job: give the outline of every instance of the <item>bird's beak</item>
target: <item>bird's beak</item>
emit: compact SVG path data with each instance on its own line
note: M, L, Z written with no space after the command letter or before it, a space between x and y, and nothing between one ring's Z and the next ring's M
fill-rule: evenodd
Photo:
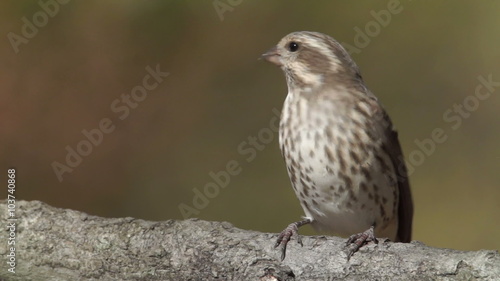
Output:
M262 54L261 59L264 59L278 66L282 66L281 60L280 59L281 57L278 51L278 50L277 46L276 46L265 52L267 53Z

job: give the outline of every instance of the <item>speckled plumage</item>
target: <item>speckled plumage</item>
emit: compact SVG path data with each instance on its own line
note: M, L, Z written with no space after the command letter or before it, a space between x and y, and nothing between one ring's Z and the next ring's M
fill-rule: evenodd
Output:
M329 36L314 32L295 32L286 36L263 57L282 68L285 73L289 92L284 103L280 125L280 146L294 191L306 215L304 221L292 224L283 231L277 243L283 245L286 252L286 244L301 225L311 223L314 228L347 236L362 232L372 227L376 236L389 238L394 241L410 242L413 208L411 195L399 141L388 116L375 96L366 88L357 66L339 43ZM361 237L364 241L354 243L363 244L368 237ZM353 240L360 238L359 234Z

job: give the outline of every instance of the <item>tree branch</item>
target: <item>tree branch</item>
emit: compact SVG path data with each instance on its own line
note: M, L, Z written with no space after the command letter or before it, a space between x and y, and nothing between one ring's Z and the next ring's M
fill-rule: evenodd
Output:
M364 247L348 261L343 247L345 239L321 236L303 237L304 247L300 247L294 239L289 243L286 260L279 262L280 250L271 248L278 235L238 229L225 222L212 222L197 220L152 222L131 218L102 218L71 210L55 208L38 201L17 201L15 212L17 218L15 237L16 258L15 273L9 272L7 262L2 261L0 280L338 280L500 280L500 254L496 251L483 251L470 252L432 248L416 241L406 244L380 241L378 245L372 244ZM11 246L7 244L8 230L0 243L0 255L7 261ZM3 225L9 225L6 200L0 202L0 213Z

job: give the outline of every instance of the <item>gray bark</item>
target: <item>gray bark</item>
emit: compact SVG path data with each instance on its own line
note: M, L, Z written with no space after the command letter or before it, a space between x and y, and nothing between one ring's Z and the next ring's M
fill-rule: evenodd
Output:
M7 257L11 246L7 245L8 231L4 231L0 243L1 264L0 280L500 280L500 256L498 252L485 250L471 252L446 249L431 248L417 241L405 244L383 241L365 246L348 261L344 249L345 239L321 236L303 237L304 246L300 247L294 238L289 244L286 259L281 263L279 250L272 247L278 234L237 229L228 223L197 220L151 222L132 218L102 218L71 210L55 208L38 201L17 201L16 206L16 260L15 273L8 272ZM3 226L8 225L6 200L0 202L0 215Z

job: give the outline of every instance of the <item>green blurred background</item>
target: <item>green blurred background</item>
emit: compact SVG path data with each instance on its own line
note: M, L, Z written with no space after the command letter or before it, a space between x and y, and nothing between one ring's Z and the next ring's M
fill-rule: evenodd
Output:
M107 1L71 1L57 6L58 10L33 36L15 47L8 36L22 36L23 20L43 22L43 9L37 1L4 1L0 2L1 56L0 95L0 144L1 178L5 179L7 167L17 167L17 197L26 200L40 200L57 207L70 208L105 217L132 217L150 220L183 219L179 204L193 205L194 189L201 190L213 180L208 173L223 171L228 163L238 163L239 171L195 216L205 220L228 221L240 228L279 233L289 222L297 220L304 214L291 188L278 147L277 134L268 135L274 109L280 110L287 91L284 77L280 69L256 58L291 31L309 30L327 33L342 42L356 47L357 28L367 34L369 42L353 54L369 87L383 102L398 129L406 158L419 148L415 141L431 137L434 129L441 128L448 138L415 167L411 180L415 205L414 238L432 246L469 250L500 248L500 114L500 86L482 102L474 98L479 75L500 82L500 1L400 1L327 2L283 1ZM81 131L95 129L102 118L110 118L116 127L72 172L64 174L60 183L51 166L54 161L64 164L68 145L73 148L85 138ZM157 67L171 74L123 119L109 107L113 101L142 83L146 66ZM396 5L399 11L382 25L374 17L389 6ZM466 119L452 110L465 100L473 107ZM444 120L444 113L461 121L461 125ZM250 141L254 136L259 143L252 155ZM307 225L300 233L312 235L316 233Z

